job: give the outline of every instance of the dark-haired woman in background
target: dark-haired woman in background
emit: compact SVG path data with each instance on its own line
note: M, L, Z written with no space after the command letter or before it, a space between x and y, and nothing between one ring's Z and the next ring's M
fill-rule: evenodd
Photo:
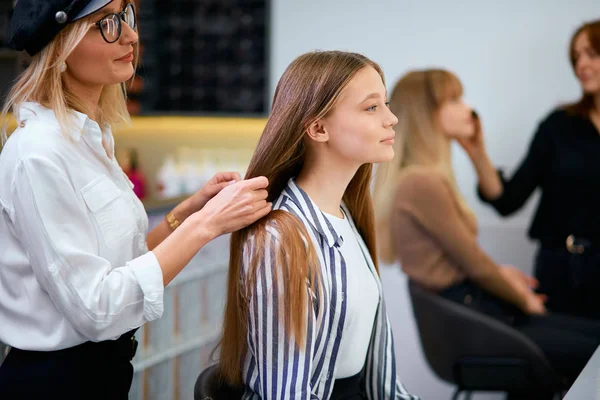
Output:
M585 24L574 33L570 46L571 63L584 93L579 101L553 111L539 126L524 160L518 169L510 179L505 179L502 174L497 172L488 157L481 134L460 142L469 155L478 174L480 198L491 205L503 216L508 216L521 208L537 187L541 188L542 196L529 232L530 237L539 241L540 245L536 258L535 273L540 285L538 290L548 296L547 308L553 311L600 319L600 212L598 208L600 201L600 19Z

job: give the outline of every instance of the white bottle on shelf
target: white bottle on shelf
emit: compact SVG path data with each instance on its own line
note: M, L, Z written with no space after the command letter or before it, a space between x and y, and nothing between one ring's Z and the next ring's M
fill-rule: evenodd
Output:
M202 188L204 182L201 176L201 169L197 162L192 159L188 159L185 163L184 169L185 173L184 177L186 190L187 194L190 195L194 193L198 190Z
M202 169L201 173L203 182L206 182L212 178L215 174L217 170L214 159L215 155L214 150L203 150L202 153L203 157L202 158Z
M238 154L239 150L235 149L223 149L222 151L224 155L223 157L224 163L223 170L230 171L239 172L238 158Z
M171 156L167 156L163 164L158 172L157 181L159 188L159 196L162 198L173 198L180 195L180 182L179 176L174 158Z

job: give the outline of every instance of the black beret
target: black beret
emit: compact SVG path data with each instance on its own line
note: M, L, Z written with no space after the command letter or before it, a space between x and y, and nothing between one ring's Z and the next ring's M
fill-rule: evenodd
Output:
M9 48L20 51L25 50L32 56L41 51L68 24L99 10L111 2L111 0L17 0L6 36L6 44Z

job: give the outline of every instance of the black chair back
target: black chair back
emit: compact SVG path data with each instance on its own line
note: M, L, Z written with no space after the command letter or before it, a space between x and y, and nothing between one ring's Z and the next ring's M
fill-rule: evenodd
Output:
M545 356L537 345L527 337L508 325L491 317L446 299L414 282L409 281L409 290L423 350L429 365L438 376L445 381L470 390L500 390L529 389L534 387L555 392L558 379Z
M225 382L218 374L218 365L213 365L202 371L196 382L194 390L194 400L237 400L242 398L244 392L243 388L232 387Z

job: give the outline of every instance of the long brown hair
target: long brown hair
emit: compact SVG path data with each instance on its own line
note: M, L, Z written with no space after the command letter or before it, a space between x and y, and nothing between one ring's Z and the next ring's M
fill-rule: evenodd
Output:
M475 216L458 189L452 167L450 140L441 133L435 121L436 115L442 105L449 100L459 98L463 95L463 86L456 75L444 69L430 69L407 72L395 85L390 98L390 109L398 118L399 122L394 128L397 134L394 146L395 157L392 162L378 166L375 182L375 216L380 258L389 264L395 260L392 236L391 215L393 203L403 171L411 165L425 165L438 169L445 177L453 190L457 202L470 227L476 228Z
M579 28L578 28L572 37L569 48L569 54L571 65L575 71L577 61L575 53L575 43L581 34L587 34L592 48L597 54L600 54L600 19L586 23ZM585 118L589 118L591 112L595 106L594 101L594 94L583 92L579 101L565 106L566 110L571 113Z
M277 209L261 220L246 228L232 234L231 241L227 299L225 311L222 338L220 344L220 373L230 384L242 384L242 364L247 351L247 336L248 300L256 289L257 268L264 255L268 240L267 227L277 230L278 246L275 257L273 274L282 274L274 278L274 285L282 281L284 285L285 303L279 315L285 315L285 326L287 334L292 334L299 346L304 344L308 307L312 304L307 292L307 281L320 300L320 268L316 254L305 226L294 215ZM337 51L319 51L305 54L294 60L285 71L276 88L271 113L248 168L246 178L265 176L269 181L269 201L276 201L291 178L297 176L303 167L306 150L304 139L307 128L314 122L328 115L334 107L344 88L361 69L370 66L377 70L383 79L383 73L378 65L360 54ZM371 163L361 166L345 191L344 200L377 266L372 203L369 190L372 168ZM242 269L243 258L250 261L246 274ZM251 256L244 254L244 249L251 249Z

